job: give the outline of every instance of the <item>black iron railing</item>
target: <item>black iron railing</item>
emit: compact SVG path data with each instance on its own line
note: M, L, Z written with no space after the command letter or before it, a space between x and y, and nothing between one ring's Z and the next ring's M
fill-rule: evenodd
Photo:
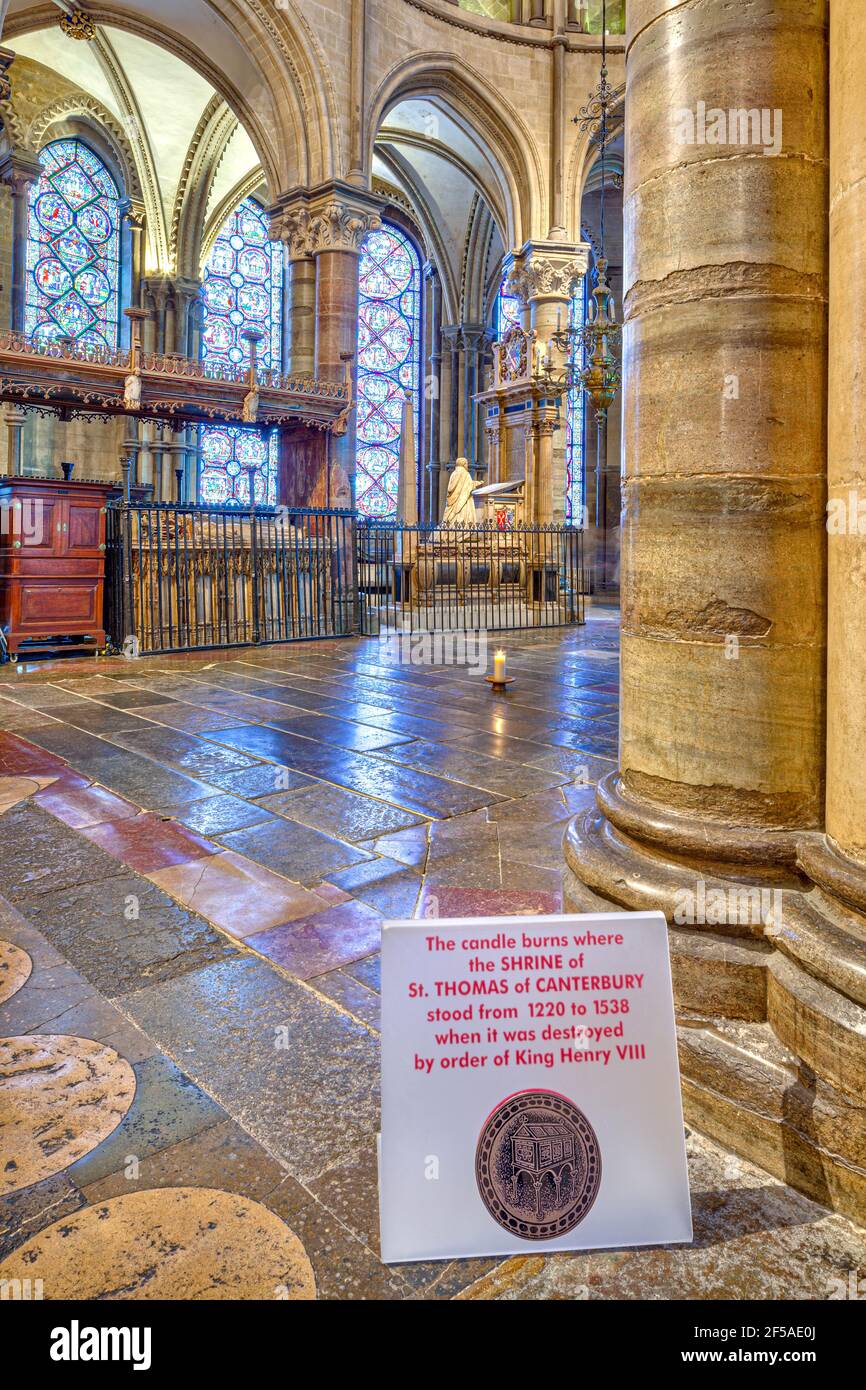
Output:
M108 510L106 625L114 646L142 652L167 652L341 636L357 629L353 516L352 512L258 507L254 509L118 502Z
M584 621L582 535L578 529L553 526L519 526L505 531L490 527L408 527L375 523L358 525L356 543L359 610L362 630L371 635L393 627L409 631L513 630L557 627Z
M123 501L109 505L107 534L106 627L114 647L138 653L159 653L344 636L357 632L376 635L384 630L460 632L550 628L583 622L585 582L581 531L563 527L410 527L361 521L350 511L258 507L250 509Z

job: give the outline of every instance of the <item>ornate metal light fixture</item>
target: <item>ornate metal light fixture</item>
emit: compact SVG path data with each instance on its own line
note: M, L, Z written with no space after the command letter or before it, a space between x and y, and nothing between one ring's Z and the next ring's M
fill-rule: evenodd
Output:
M85 12L79 9L75 9L61 16L59 22L60 27L65 36L75 40L84 41L92 41L96 36L97 31L95 25Z
M584 324L558 329L551 341L564 356L566 365L562 373L555 373L549 357L546 363L546 375L565 389L582 388L590 398L600 419L604 418L617 393L621 378L619 351L621 342L621 327L617 321L613 296L607 281L607 260L604 253L605 233L606 150L609 137L609 117L615 94L608 81L606 58L606 0L602 2L602 62L599 83L573 121L599 145L601 178L599 255L596 262L595 283Z

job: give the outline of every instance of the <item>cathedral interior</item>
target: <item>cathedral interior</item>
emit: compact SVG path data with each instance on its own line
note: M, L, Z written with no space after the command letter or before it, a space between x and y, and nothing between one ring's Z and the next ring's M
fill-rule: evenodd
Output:
M866 413L866 25L861 0L316 0L2 0L0 31L0 1280L52 1299L647 1300L827 1299L866 1263L866 567L863 559ZM384 1264L379 1231L380 946L383 922L653 911L667 920L694 1242Z

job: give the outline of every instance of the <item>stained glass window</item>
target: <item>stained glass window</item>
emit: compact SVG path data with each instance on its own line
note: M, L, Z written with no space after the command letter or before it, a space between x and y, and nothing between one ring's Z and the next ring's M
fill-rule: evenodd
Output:
M42 340L67 336L85 344L113 350L117 346L119 317L119 189L102 160L78 138L56 140L43 148L39 157L43 172L30 191L29 225L24 330L27 335Z
M566 409L566 438L565 521L568 526L583 527L585 523L585 469L584 446L585 395L581 387L572 387L568 394ZM585 318L585 282L582 278L570 303L569 323L572 328L581 328Z
M356 509L361 515L373 518L396 517L399 476L400 434L405 389L412 394L416 441L420 426L421 286L420 258L411 241L394 225L384 225L380 230L368 234L363 244L359 270L358 381L356 460Z
M207 364L231 367L249 366L249 343L241 336L246 330L257 329L265 335L258 345L258 363L263 370L281 367L282 319L282 260L280 248L268 240L268 222L263 208L254 200L247 197L227 219L215 241L203 273L204 322L201 353ZM276 502L277 432L219 425L201 429L202 465L200 475L200 500L207 504L249 505L248 466L255 466L254 493L256 504Z
M501 341L510 328L516 325L521 325L522 320L520 302L517 296L509 293L507 289L507 279L503 279L496 300L494 320L494 329L496 340Z

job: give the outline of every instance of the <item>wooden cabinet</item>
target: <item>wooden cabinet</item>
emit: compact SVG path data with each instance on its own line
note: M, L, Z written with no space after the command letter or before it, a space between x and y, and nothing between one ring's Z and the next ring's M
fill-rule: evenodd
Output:
M102 649L106 644L103 616L107 502L120 490L107 484L16 477L0 479L0 623L10 656L37 650Z

